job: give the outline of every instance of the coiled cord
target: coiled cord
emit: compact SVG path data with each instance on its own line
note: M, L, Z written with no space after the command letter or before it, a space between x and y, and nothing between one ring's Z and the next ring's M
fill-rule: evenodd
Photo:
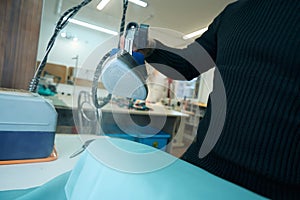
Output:
M98 85L98 81L100 77L101 73L102 75L103 64L110 56L110 52L109 52L104 55L99 63L96 68L94 75L92 86L92 96L93 102L95 107L99 109L100 108L107 104L110 100L112 95L110 94L105 98L104 98L102 103L100 105L98 101L97 91Z
M99 105L97 91L98 85L98 81L102 72L104 62L111 56L111 52L107 52L102 58L96 68L94 75L92 87L92 97L94 104L94 106L98 109L102 108L104 106L111 100L112 94L108 94L102 101ZM121 40L120 39L124 32L125 26L126 15L128 4L128 0L123 0L123 12L121 21L120 26L119 40ZM118 47L119 49L120 45L120 42L119 42Z

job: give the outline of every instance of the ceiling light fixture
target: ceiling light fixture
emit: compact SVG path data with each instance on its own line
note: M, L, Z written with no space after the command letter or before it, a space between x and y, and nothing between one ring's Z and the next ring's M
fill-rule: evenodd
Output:
M129 0L129 2L131 2L142 7L147 7L148 4L146 2L139 0Z
M63 32L59 35L61 35L61 37L66 38L67 37L67 33L65 32Z
M206 28L203 28L194 32L184 35L183 38L184 39L186 40L194 37L202 35L204 32L208 30L208 27L204 27Z
M118 32L114 31L101 27L94 25L78 20L70 18L69 21L71 23L75 24L88 28L102 32L113 35L118 35Z
M78 42L78 40L79 40L76 36L72 38L73 42Z
M148 3L140 0L127 0L132 3L133 3L142 7L147 7ZM98 10L102 10L110 1L111 0L101 0L99 4L98 3L97 8Z
M101 10L111 1L109 0L101 0L99 4L97 5L97 9L100 10Z

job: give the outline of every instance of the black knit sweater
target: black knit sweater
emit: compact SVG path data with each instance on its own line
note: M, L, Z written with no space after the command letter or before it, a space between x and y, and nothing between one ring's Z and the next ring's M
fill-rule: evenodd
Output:
M210 120L211 110L209 105L205 117L200 121L196 143L192 144L183 157L183 159L221 177L262 195L274 199L300 199L300 71L300 56L299 52L300 42L300 3L296 0L241 0L227 6L208 28L210 29L195 41L201 44L213 59L222 77L226 89L227 103L226 121L220 138L212 151L202 159L198 158L199 149L203 141ZM150 63L161 63L173 67L189 79L196 77L200 74L190 63L176 55L166 51L155 49L151 55L145 59ZM203 71L207 70L203 66Z

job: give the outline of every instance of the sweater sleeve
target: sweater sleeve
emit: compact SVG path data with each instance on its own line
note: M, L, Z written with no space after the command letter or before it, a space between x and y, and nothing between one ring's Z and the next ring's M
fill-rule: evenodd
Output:
M198 43L205 49L214 61L216 60L217 54L217 44L218 40L217 37L217 33L221 18L222 14L221 12L221 14L217 16L214 20L209 26L207 31L203 33L200 37L195 40Z
M191 80L196 77L210 69L215 67L216 52L217 46L217 31L219 24L221 14L215 18L213 22L208 29L202 36L198 38L192 43L185 48L181 49L172 48L165 45L159 41L156 41L156 46L152 53L147 57L146 56L146 61L159 71L168 77L177 80Z

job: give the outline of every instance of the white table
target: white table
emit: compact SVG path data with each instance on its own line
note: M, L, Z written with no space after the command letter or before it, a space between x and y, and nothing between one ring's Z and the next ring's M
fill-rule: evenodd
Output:
M82 146L82 141L79 135L63 134L56 134L55 142L55 146L58 154L58 159L54 161L36 163L24 164L4 165L0 165L0 190L24 189L39 186L47 182L53 178L59 175L71 170L74 166L80 156L70 158L68 157Z

